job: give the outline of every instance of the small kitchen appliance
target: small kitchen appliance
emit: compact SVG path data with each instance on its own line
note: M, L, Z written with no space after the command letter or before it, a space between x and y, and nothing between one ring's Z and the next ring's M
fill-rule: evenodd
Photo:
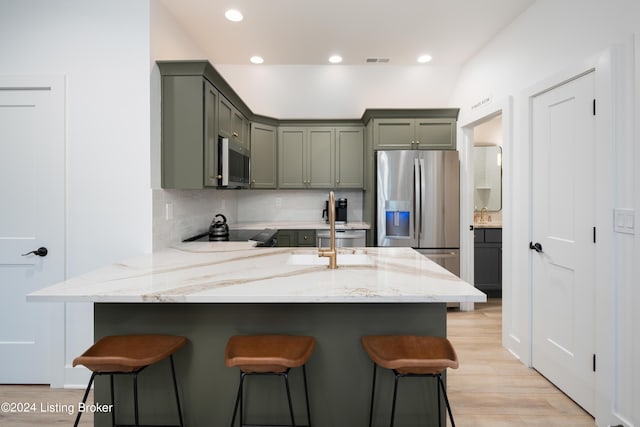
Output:
M210 241L229 241L229 228L226 217L221 214L216 214L209 228ZM216 220L219 216L223 220Z
M335 200L335 219L336 223L345 224L347 223L347 198L340 198ZM329 202L325 200L325 207L322 212L322 216L325 222L329 223L328 214L328 208Z

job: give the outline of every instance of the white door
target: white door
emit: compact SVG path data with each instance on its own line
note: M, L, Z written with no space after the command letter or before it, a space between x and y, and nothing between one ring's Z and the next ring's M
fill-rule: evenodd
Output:
M64 78L0 76L0 383L50 383L52 371L52 347L63 333L63 303L26 303L25 294L64 279ZM45 257L26 253L45 247L49 251Z
M595 401L593 362L595 343L594 308L594 180L595 118L593 114L594 76L592 72L535 97L533 101L532 134L532 233L533 243L540 243L540 248L532 250L533 323L532 358L533 367L589 412L593 414Z

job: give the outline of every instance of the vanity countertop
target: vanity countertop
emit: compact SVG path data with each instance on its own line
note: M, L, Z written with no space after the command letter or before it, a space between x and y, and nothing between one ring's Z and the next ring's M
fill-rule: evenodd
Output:
M246 242L192 242L134 258L78 276L27 295L29 301L83 302L210 303L328 303L451 302L485 302L487 295L410 248L345 248L338 251L338 269L332 270L327 268L328 259L317 257L317 250L293 248L257 248Z

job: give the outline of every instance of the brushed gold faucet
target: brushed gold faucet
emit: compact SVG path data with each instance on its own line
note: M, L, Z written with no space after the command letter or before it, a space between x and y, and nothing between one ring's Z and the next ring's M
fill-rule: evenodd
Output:
M334 192L330 190L329 194L328 209L328 215L330 226L330 249L325 249L319 248L318 257L329 257L329 263L328 268L333 269L337 269L337 255L335 235L335 199Z

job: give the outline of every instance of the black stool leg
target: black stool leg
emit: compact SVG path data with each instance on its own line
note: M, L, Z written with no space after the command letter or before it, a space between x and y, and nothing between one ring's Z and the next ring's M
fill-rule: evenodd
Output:
M81 403L85 404L90 390L96 374L94 371L91 376L83 398ZM82 414L79 410L73 427L77 427L79 423L80 418Z
M441 375L438 375L437 378L438 378L438 382L442 391L445 401L452 427L455 427L455 423L453 417L450 405L448 399L445 387L444 386Z
M110 393L112 408L111 414L112 418L112 426L115 427L116 425L115 405L114 388L114 381L113 374L109 374L110 380Z
M281 375L283 376L285 383L288 402L292 426L295 426L295 421L292 404L290 390L288 378L288 370L282 374Z
M398 381L400 376L394 371L394 389L393 394L392 407L391 418L390 427L393 427L394 423L395 412L396 402L398 383Z
M436 375L436 392L438 407L437 412L438 410L438 426L442 426L441 415L441 406L440 389L439 385L440 383L439 379L439 375Z
M310 409L308 392L307 383L306 370L306 366L302 364L303 373L304 385L306 401L307 410L308 422L308 427L311 427L311 422Z
M134 416L135 426L139 426L139 421L138 404L138 400L137 379L138 377L137 372L133 374L133 380L134 402Z
M377 366L374 361L373 366L373 377L372 386L371 399L370 410L369 423L369 427L373 426L372 425L372 420L374 404L375 388L376 378L376 374Z
M179 419L179 427L183 427L183 420L181 411L181 407L179 397L175 371L173 356L171 355L170 354L170 359L172 375L175 394L178 413Z
M238 389L237 396L235 404L232 418L230 426L231 427L234 425L237 411L242 398L243 383L245 376L245 375L242 371L240 374L240 381ZM240 422L242 426L242 413L241 412Z

